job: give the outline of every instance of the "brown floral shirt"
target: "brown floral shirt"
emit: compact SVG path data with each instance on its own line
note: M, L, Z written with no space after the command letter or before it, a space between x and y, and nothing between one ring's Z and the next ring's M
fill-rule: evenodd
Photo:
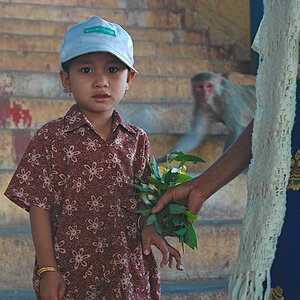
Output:
M29 211L31 205L35 205L48 211L51 221L55 256L60 270L64 278L67 288L64 298L69 300L98 299L159 299L160 289L158 270L153 255L143 256L140 234L137 228L137 215L131 212L137 209L137 202L133 195L135 191L132 185L135 173L147 179L149 172L147 165L149 157L149 141L144 131L137 127L124 123L116 111L113 115L113 128L105 142L97 133L93 126L74 104L65 116L48 123L38 130L29 145L5 193L6 196L18 205ZM39 278L37 274L37 266L34 268L34 288L38 296L39 290Z

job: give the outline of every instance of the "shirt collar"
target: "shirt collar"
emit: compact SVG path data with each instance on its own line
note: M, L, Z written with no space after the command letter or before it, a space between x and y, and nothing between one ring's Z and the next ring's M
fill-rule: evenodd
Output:
M64 118L65 122L65 130L66 132L73 131L85 125L87 125L93 129L95 129L93 125L88 119L80 110L76 103L69 109ZM126 129L128 131L132 133L136 133L132 127L122 121L121 117L118 112L114 110L113 114L113 118L112 131L116 131L119 126L119 125Z

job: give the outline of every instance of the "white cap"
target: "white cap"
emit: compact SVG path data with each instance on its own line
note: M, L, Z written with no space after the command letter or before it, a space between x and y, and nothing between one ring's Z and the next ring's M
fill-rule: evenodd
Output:
M108 52L116 56L130 68L137 73L137 71L133 66L134 62L133 53L133 43L130 36L120 25L109 22L96 16L92 16L89 20L76 24L69 29L64 36L60 50L59 65L62 70L62 63L66 62L71 59L84 54L95 52Z

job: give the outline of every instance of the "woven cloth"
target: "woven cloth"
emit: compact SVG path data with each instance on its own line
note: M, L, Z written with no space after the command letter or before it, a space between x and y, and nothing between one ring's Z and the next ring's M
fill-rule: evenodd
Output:
M239 253L230 278L228 300L254 300L269 299L270 287L270 270L275 254L277 239L281 231L285 213L286 197L286 189L289 177L291 158L291 135L295 114L295 101L298 58L300 23L300 0L264 0L265 13L260 28L260 33L257 47L260 55L260 61L256 86L258 103L254 123L252 142L252 151L253 157L249 168L247 182L248 194L246 214L243 221ZM266 290L262 285L266 281Z

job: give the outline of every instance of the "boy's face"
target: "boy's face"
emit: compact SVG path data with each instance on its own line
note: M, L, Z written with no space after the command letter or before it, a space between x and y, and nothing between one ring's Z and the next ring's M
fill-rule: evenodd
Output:
M72 92L75 100L81 110L91 121L102 116L110 117L116 105L121 101L135 74L135 71L129 71L126 65L110 53L102 52L94 52L96 53L84 54L74 59L69 69L69 73L62 71L60 73L62 84L68 92Z

